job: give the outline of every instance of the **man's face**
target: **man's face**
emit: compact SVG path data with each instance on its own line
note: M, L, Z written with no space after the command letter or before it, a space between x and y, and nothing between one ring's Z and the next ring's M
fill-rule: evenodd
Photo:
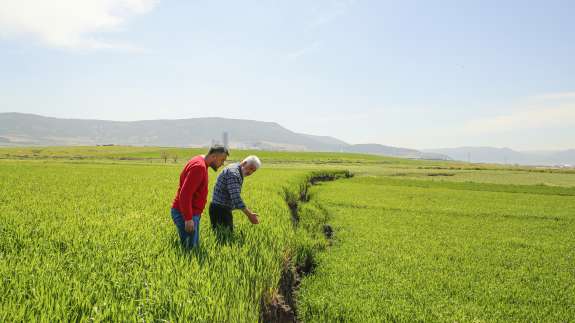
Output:
M227 158L227 154L223 153L221 154L216 154L214 160L208 165L215 171L217 171L224 163Z
M255 166L250 164L245 164L243 165L242 166L242 172L244 177L250 176L252 174L257 170Z

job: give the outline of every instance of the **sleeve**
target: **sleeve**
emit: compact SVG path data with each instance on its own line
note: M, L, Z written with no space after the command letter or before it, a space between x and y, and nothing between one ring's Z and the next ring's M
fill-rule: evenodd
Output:
M236 176L230 175L226 180L227 186L231 201L232 207L234 209L243 209L246 207L242 199L240 194L241 192L242 185L240 181Z
M192 206L192 200L195 192L198 190L202 180L201 176L201 172L196 165L196 167L192 166L187 172L184 179L180 192L179 199L179 208L182 212L185 220L187 221L192 219L193 215Z

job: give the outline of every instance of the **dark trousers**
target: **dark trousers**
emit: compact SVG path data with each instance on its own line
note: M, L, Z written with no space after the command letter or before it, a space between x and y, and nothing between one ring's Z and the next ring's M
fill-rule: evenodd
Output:
M229 231L233 231L233 222L232 211L226 207L222 206L218 204L211 203L209 208L209 212L211 225L214 230L218 227L229 229Z

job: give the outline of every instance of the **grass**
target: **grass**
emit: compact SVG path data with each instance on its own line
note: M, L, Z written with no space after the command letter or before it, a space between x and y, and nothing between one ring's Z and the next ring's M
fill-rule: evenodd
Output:
M169 211L184 160L205 150L152 147L112 147L20 147L0 149L0 321L239 321L252 322L261 319L261 300L276 295L286 262L311 265L311 273L303 278L297 296L298 319L308 322L339 321L571 321L575 319L575 251L575 175L568 171L430 161L417 161L357 154L232 151L231 161L256 153L265 166L244 182L243 198L260 216L261 224L253 227L240 212L235 214L236 233L226 242L217 241L205 212L201 225L201 248L188 254L180 249ZM342 168L357 174L354 178L308 185L310 177L324 173L344 175ZM295 226L287 204L296 202L299 221ZM333 239L324 238L325 223L333 228ZM178 160L160 158L163 154L178 155ZM210 189L217 174L210 170Z
M199 251L186 254L180 250L169 212L171 201L176 190L180 166L170 166L46 163L20 161L16 162L1 162L0 225L0 321L50 321L103 320L126 321L136 320L255 321L259 318L259 301L263 292L276 287L286 252L294 249L294 233L279 183L296 188L307 173L297 170L261 170L245 181L244 194L247 204L260 214L261 224L253 227L240 214L236 214L236 235L230 243L219 244L209 226L209 219L204 215L201 226L201 247Z
M503 321L569 321L574 319L575 271L572 265L575 259L575 195L557 195L555 188L471 183L454 183L393 179L382 177L363 178L329 184L314 190L315 200L322 204L331 215L330 220L336 233L330 251L319 254L317 271L302 282L298 307L303 321Z

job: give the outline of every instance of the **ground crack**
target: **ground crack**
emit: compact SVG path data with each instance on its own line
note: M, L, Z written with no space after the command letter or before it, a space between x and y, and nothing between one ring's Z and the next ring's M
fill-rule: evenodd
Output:
M266 291L262 296L260 302L260 322L298 322L295 295L303 276L308 275L314 272L316 264L313 254L307 254L306 257L297 264L289 257L284 260L281 277L279 283L279 287L277 291L272 293ZM284 190L284 198L289 208L294 229L296 229L300 221L299 210L300 203L307 203L311 200L310 187L320 182L331 181L341 178L349 178L354 175L348 171L340 171L342 172L318 173L312 174L299 188L299 192L295 194L287 189ZM334 232L333 228L329 224L324 223L322 229L326 239L331 240Z

